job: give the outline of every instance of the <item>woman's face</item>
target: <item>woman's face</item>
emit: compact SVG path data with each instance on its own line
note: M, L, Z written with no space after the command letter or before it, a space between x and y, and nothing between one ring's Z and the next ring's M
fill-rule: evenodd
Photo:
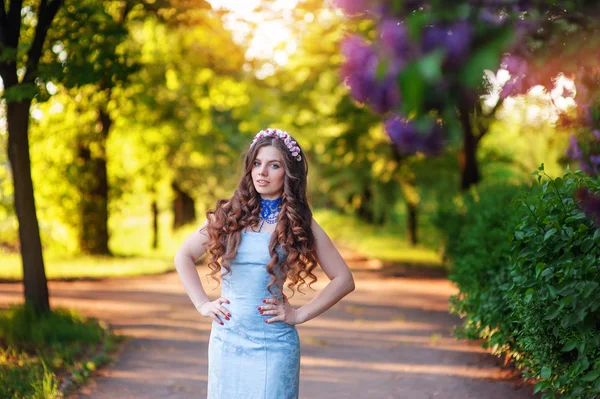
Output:
M282 155L276 147L268 145L260 148L253 162L252 171L252 177L255 189L264 199L276 199L282 194L284 181L285 169Z

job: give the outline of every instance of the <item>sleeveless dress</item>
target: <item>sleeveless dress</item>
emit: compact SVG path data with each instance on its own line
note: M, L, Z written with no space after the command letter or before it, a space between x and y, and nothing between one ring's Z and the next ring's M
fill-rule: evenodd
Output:
M268 324L264 321L276 315L261 315L257 306L265 305L262 300L273 296L266 288L271 278L265 267L271 259L268 248L271 233L243 232L238 251L230 265L231 273L222 277L222 285L221 296L228 299L231 303L222 305L231 312L230 320L222 319L224 326L213 320L208 349L208 399L297 399L299 394L300 348L298 333L296 327L283 322L273 322ZM282 283L270 287L278 301L283 301L282 290ZM278 246L277 250L281 260L283 255Z

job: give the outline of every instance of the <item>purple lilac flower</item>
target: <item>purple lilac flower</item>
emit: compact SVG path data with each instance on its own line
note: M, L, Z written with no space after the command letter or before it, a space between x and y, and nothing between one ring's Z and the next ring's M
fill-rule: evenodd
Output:
M578 106L581 110L582 119L583 123L587 126L592 126L594 125L594 121L592 113L590 108L590 104L589 103L587 104L578 104ZM579 93L579 89L577 87L577 83L576 86L577 93Z
M357 101L369 104L373 108L375 112L384 113L394 109L398 104L400 100L400 94L395 81L395 77L398 71L398 64L393 60L388 61L382 77L378 76L378 70L381 61L371 46L358 36L351 36L344 40L342 44L342 52L346 59L345 63L341 66L341 74L345 82L350 88L352 95Z
M580 189L577 191L576 198L579 205L585 214L593 220L594 220L595 224L600 226L600 196L592 193L586 189Z
M577 139L575 135L571 135L569 141L569 146L567 150L566 154L570 159L575 160L581 160L583 156L583 152L579 146Z
M419 152L429 155L438 155L442 150L444 146L444 138L440 125L435 122L429 132L425 133L421 132L416 124L401 117L396 115L389 118L385 124L385 130L393 144L404 154L413 154Z
M499 26L503 24L506 19L506 15L501 13L496 12L492 12L489 8L482 8L479 13L479 17L482 22L495 26Z
M500 93L500 98L504 99L512 95L525 94L531 86L526 78L529 70L528 64L523 58L512 55L508 55L503 58L501 62L501 67L505 69L510 73L511 77L504 85Z
M380 24L378 30L381 45L384 50L392 55L395 60L400 63L411 56L414 52L406 26L399 21L394 19L385 19Z
M422 34L422 51L429 52L438 48L443 48L446 52L446 58L445 62L447 66L454 67L460 66L468 57L469 50L471 45L472 37L471 27L467 22L462 21L447 25L436 25L425 27Z

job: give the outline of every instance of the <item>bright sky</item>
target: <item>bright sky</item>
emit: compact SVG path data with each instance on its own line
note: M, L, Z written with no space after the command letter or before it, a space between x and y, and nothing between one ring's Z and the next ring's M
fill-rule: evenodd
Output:
M256 9L261 4L261 0L207 0L215 9L222 8L233 11L224 21L225 27L233 32L234 40L240 43L250 38L249 48L246 54L246 59L257 59L268 61L256 74L261 79L273 74L277 65L285 65L288 60L288 56L296 50L296 42L291 36L291 31L286 27L293 23L292 16L292 11L296 6L299 0L276 0L268 6L272 14L279 16L278 18L269 17L262 11ZM251 31L252 27L248 25L248 22L256 24L257 28ZM279 47L284 48L274 50Z

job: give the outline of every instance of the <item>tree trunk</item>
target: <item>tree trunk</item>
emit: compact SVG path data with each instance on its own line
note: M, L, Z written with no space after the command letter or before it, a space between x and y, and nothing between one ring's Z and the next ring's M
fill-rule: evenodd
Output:
M158 248L159 240L159 225L158 220L159 216L159 212L156 199L153 199L151 207L152 208L153 240L152 246L153 250Z
M407 235L412 246L416 246L419 242L418 235L418 207L420 202L420 198L415 183L416 179L414 173L411 171L404 174L404 175L400 182L401 189L404 197L407 211ZM397 163L401 165L404 159L403 155L402 155L395 146L393 150L394 157Z
M173 202L173 212L174 216L173 225L173 229L178 228L188 223L194 222L196 218L195 211L195 204L193 198L186 193L174 182L172 185L173 190L175 191L176 197Z
M92 152L88 143L82 140L78 145L78 156L82 166L81 170L80 189L82 196L82 200L80 204L81 219L80 248L86 254L111 255L108 245L109 240L108 217L108 187L106 149L106 143L112 122L109 114L103 110L99 110L98 120L101 127L100 135L97 140L92 140L98 149L97 155Z
M371 190L368 186L364 188L362 197L360 203L359 207L357 210L357 216L362 220L368 223L372 224L376 224L376 222L374 213L370 207L370 202L372 197Z
M28 137L29 115L31 100L25 100L18 102L8 102L7 107L8 137L8 155L12 170L14 189L14 203L19 225L19 233L23 270L23 278L25 302L32 305L38 311L46 311L50 310L49 301L49 296L43 258L31 173Z
M407 219L407 228L408 226L407 232L408 238L413 247L418 244L418 227L417 223L418 217L418 204L406 200L407 214L408 218Z
M464 191L468 190L471 186L477 184L480 180L479 168L476 156L478 143L473 131L473 127L470 121L470 113L473 108L467 100L462 100L459 105L460 119L462 127L463 143L463 147L459 155L459 164L461 175L461 190Z
M80 248L82 252L90 254L101 254L106 255L110 254L108 246L108 228L107 193L108 189L106 175L106 161L100 158L94 157L88 145L84 143L80 142L78 146L78 157L82 166L80 170L79 186L81 194L80 211L81 216L80 235Z

